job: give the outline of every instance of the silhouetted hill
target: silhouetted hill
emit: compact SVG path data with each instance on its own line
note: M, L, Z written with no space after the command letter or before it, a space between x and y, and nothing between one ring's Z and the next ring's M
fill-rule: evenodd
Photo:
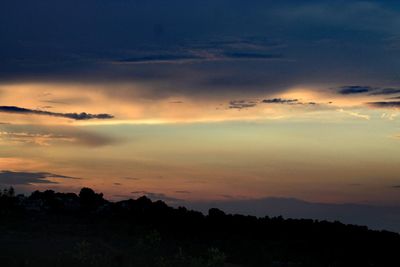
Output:
M7 266L169 266L173 267L188 266L206 266L210 267L227 266L393 266L399 266L400 234L384 231L372 231L366 227L341 224L343 223L300 219L290 219L236 215L226 214L218 209L210 209L207 215L181 207L173 208L160 201L153 201L146 197L115 202L106 201L101 195L88 188L83 188L79 195L72 193L58 193L53 191L33 192L30 196L16 195L12 189L1 191L0 199L0 266Z

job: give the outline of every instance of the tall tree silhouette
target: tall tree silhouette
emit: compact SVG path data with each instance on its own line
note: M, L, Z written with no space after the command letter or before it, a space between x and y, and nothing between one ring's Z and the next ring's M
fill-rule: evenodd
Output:
M79 196L82 210L89 211L93 211L95 210L105 203L105 201L102 193L96 193L90 188L82 188L80 191Z

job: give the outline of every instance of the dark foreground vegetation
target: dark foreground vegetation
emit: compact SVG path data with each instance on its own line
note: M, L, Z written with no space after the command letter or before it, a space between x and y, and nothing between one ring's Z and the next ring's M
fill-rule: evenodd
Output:
M53 191L35 192L28 197L16 195L12 188L0 192L0 266L54 266L161 267L280 266L302 266L306 267L321 266L400 266L400 237L397 233L372 231L365 227L310 220L297 220L265 217L261 218L238 215L227 215L218 209L210 209L208 215L182 208L171 208L161 201L153 202L145 197L117 202L109 202L89 188L83 188L79 195L71 193L57 193Z

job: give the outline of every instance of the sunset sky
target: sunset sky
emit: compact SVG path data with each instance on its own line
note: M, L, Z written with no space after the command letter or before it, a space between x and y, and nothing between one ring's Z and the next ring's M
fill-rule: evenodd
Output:
M346 203L395 206L400 202L400 6L396 1L287 0L279 1L206 0L202 1L66 0L12 0L0 2L0 186L13 186L20 192L47 189L77 192L82 186L89 186L116 200L145 194L168 201L237 201L270 197L293 198L315 203Z

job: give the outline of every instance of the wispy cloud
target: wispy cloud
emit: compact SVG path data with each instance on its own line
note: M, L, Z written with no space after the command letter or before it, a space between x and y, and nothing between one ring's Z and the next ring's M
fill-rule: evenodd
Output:
M71 137L70 137L63 135L57 135L48 133L48 134L39 133L17 132L11 132L3 131L1 132L0 133L0 139L7 140L7 141L25 143L29 144L46 145L50 145L50 143L54 141L68 142L72 142L75 140Z
M6 124L0 126L0 141L30 145L50 146L51 145L79 145L91 147L96 147L114 144L123 140L121 140L97 133L70 126L59 126L55 127L49 126L19 125Z
M164 54L153 54L145 56L141 56L131 57L115 61L114 63L124 64L139 64L172 63L186 63L208 61L219 61L242 60L274 60L283 59L283 55L279 54L275 54L259 52L255 52L225 51L221 52L214 48L214 49L210 51L204 50L194 51L190 49L186 52L178 54L168 54L168 51Z
M256 52L226 52L224 53L223 53L221 58L219 59L257 59L261 60L266 59L279 59L283 58L283 55L279 54L272 54Z
M119 60L114 61L114 63L124 64L144 64L149 63L153 64L158 63L185 63L209 61L253 60L272 60L282 59L283 55L280 53L273 53L269 50L281 47L276 43L267 40L263 40L259 38L240 38L231 40L225 38L220 40L218 39L205 42L203 41L197 42L196 40L186 41L178 45L167 46L156 48L147 47L141 51L136 51L136 54Z
M206 57L196 56L197 55L183 54L172 55L164 54L155 54L151 55L145 56L132 57L124 59L118 60L117 63L141 64L148 63L182 63L194 61L198 61L207 59Z
M92 114L84 112L80 113L64 113L54 112L24 108L15 106L0 106L0 112L7 113L21 114L32 115L43 115L48 116L61 117L76 120L80 120L101 119L110 119L114 118L114 116L109 114Z
M386 119L392 121L397 117L399 116L399 113L383 113L381 116L382 119Z
M257 102L256 101L248 100L233 100L229 102L229 108L232 109L240 109L238 110L249 108L255 107L257 104Z
M365 114L362 114L357 112L351 111L347 111L343 109L339 109L338 111L342 113L347 114L354 117L366 120L370 120L370 116Z

